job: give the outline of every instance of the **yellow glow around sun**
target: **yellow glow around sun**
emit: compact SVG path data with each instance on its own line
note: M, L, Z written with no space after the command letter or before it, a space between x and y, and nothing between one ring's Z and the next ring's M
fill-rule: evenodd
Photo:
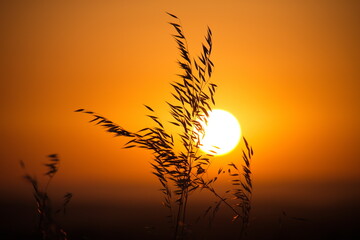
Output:
M207 126L203 121L200 121L202 125L205 130L205 135L200 142L201 144L200 149L207 153L215 155L220 155L225 154L229 152L235 148L239 142L241 137L241 130L240 125L236 118L230 113L226 111L217 109L213 109L209 114Z

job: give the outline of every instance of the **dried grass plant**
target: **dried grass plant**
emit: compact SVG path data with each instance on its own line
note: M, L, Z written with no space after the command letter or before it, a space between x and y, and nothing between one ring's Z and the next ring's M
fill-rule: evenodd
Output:
M207 122L207 118L215 103L214 95L217 85L210 81L214 65L210 58L212 51L212 31L208 28L202 48L202 54L196 58L192 58L189 52L188 45L183 29L177 16L167 13L173 19L169 24L174 28L175 32L173 36L179 49L181 58L178 62L181 72L177 81L171 83L173 90L173 102L166 102L169 107L172 120L168 122L179 129L178 135L174 137L166 128L164 122L157 117L153 108L145 105L150 113L148 117L153 120L155 126L144 128L136 132L129 131L110 120L94 112L81 109L75 110L92 116L92 122L103 127L110 133L129 138L124 148L143 148L151 151L153 155L152 169L154 174L161 184L161 191L164 195L163 205L169 210L169 219L174 228L173 240L183 240L186 236L188 200L190 195L197 190L208 189L218 200L216 206L211 206L206 210L204 215L209 215L212 220L222 203L231 209L234 213L233 221L241 220L240 238L242 237L248 223L251 206L252 183L251 179L250 162L253 151L244 138L247 152L243 152L244 165L240 167L239 163L230 163L228 171L232 180L232 187L222 197L212 186L219 176L209 179L206 174L210 165L210 159L217 153L205 154L200 151L202 137L205 133L201 122ZM181 150L175 149L175 139L180 139ZM226 170L219 169L218 176L226 172Z
M47 181L44 187L42 189L36 177L32 176L28 173L26 171L25 165L23 161L20 161L20 165L25 171L24 179L33 186L33 195L36 202L37 207L38 221L38 232L42 240L67 240L67 234L60 226L55 219L55 215L61 212L65 214L67 205L68 205L72 197L72 193L66 193L64 196L63 203L60 208L54 211L52 204L51 199L48 194L48 189L51 182L58 171L60 161L57 154L52 154L48 156L49 160L48 162L44 164L47 168L45 175L47 177Z

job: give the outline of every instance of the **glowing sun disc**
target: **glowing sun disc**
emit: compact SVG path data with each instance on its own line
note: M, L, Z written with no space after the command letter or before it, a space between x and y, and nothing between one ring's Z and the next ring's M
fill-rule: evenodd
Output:
M213 109L209 114L207 126L204 121L200 121L202 126L205 130L205 136L200 136L201 141L200 142L200 149L205 152L209 154L216 155L221 155L225 154L229 152L235 148L239 142L241 137L241 130L240 125L236 118L230 113L226 111L218 109Z

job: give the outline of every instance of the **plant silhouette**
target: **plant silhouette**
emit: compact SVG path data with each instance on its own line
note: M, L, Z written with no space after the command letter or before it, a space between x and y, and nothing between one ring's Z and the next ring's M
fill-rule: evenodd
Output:
M206 122L210 112L215 104L214 96L217 85L210 81L214 65L210 58L212 51L212 31L208 28L202 48L202 54L195 59L190 56L188 45L183 29L177 16L167 13L173 19L169 24L174 28L175 32L174 36L181 58L178 62L181 72L177 81L171 83L173 90L173 102L166 102L169 107L172 119L169 123L176 126L179 131L177 137L169 133L163 121L157 117L154 109L149 106L145 105L150 113L148 117L154 121L155 126L144 128L136 132L129 131L97 113L83 109L74 111L88 114L93 117L91 121L117 136L122 136L131 139L126 143L125 148L131 148L135 147L149 149L153 153L152 172L158 179L162 187L161 191L164 196L163 204L169 211L168 217L174 228L173 240L181 240L186 237L188 200L190 195L197 190L207 189L219 200L215 207L211 206L207 209L204 215L210 215L210 222L217 212L221 204L227 205L234 213L233 221L242 218L240 238L242 237L248 222L251 205L251 194L252 190L250 163L253 151L244 138L248 153L243 152L244 165L240 168L234 163L230 164L228 172L232 178L232 188L226 192L226 196L221 196L212 185L225 170L219 169L217 176L209 180L206 174L211 163L210 159L217 153L213 151L209 154L205 154L200 151L202 137L205 133L201 122ZM181 150L175 150L175 138L180 140Z
M55 220L55 215L61 212L65 214L67 205L68 205L72 197L72 193L65 193L63 203L61 207L54 212L50 197L48 194L48 189L51 182L53 178L58 171L60 161L57 154L52 154L48 156L50 162L43 164L47 167L47 171L45 174L48 178L45 187L41 189L38 182L36 178L30 175L26 172L24 177L26 181L32 185L33 189L33 195L36 202L39 221L38 222L38 232L40 235L42 240L67 240L67 234L60 226ZM20 162L21 167L26 171L25 165L23 161Z

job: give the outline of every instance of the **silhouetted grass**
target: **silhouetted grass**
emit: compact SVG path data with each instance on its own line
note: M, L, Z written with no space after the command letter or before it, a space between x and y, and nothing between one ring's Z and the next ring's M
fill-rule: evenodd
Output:
M60 226L55 220L55 215L61 212L65 214L66 208L72 197L72 193L67 193L64 195L64 199L63 203L60 208L54 211L50 198L48 194L48 189L51 182L54 177L58 171L60 161L57 154L48 155L49 161L43 165L47 166L47 170L45 174L48 178L46 183L44 187L39 186L38 181L35 176L32 176L26 172L24 178L32 185L33 189L33 194L37 207L38 219L38 228L39 238L43 240L67 240L67 234ZM21 167L26 171L25 164L22 160L20 163Z
M175 31L174 38L181 56L178 64L182 72L178 74L179 79L171 84L173 88L173 102L166 102L169 108L172 119L169 123L176 126L179 131L175 137L167 130L164 122L156 116L156 112L152 107L145 105L149 112L147 116L153 121L155 126L146 127L136 132L129 131L106 118L94 112L81 109L75 110L93 116L92 122L105 128L108 132L113 133L117 136L121 136L129 138L124 148L143 148L151 151L153 155L152 172L159 180L164 198L162 203L169 211L168 218L174 229L173 239L180 240L186 238L188 199L193 192L204 189L209 190L218 200L215 206L210 206L203 215L210 216L210 223L222 204L230 208L234 213L233 221L240 219L241 228L240 238L242 237L248 223L251 206L252 183L251 179L250 162L253 152L244 137L247 153L243 152L244 165L239 168L240 163L233 163L229 165L228 172L232 178L232 188L222 195L215 190L213 184L225 170L219 169L217 176L208 180L207 173L210 166L210 159L217 153L213 150L211 154L203 154L200 150L202 137L205 133L201 122L206 122L210 112L215 104L214 96L217 85L210 81L214 65L210 58L212 51L212 31L208 27L201 53L197 58L192 58L188 49L188 44L183 29L177 16L167 13L172 18L170 24ZM176 139L180 140L181 150L174 148Z

